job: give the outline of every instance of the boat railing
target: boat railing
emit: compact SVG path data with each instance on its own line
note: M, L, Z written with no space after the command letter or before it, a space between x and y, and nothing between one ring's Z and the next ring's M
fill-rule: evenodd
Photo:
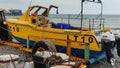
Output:
M104 29L105 25L104 27L105 19L104 18L100 19L102 18L83 18L83 22L82 26L90 29ZM71 26L76 27L80 27L81 25L80 20L81 22L81 18L70 18L56 17L50 17L51 20L55 22L53 23L69 23Z

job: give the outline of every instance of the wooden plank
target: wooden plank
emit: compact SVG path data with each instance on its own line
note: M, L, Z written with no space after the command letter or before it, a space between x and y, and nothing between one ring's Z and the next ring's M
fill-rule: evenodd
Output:
M25 46L25 44L23 44L16 42L4 41L0 40L0 44L6 45L18 48L21 47Z
M20 50L27 52L28 52L32 53L32 49L30 48L21 47Z

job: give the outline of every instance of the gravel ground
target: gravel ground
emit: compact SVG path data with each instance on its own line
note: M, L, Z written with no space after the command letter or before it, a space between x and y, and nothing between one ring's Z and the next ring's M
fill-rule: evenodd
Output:
M30 53L25 52L13 47L2 45L0 45L0 55L7 54L15 54L20 56L20 60L21 59L31 60L32 58ZM112 66L108 63L107 63L106 59L104 59L91 65L90 64L88 68L120 68L120 59L116 54L116 49L114 54L115 54L116 63L115 61L115 66Z
M0 45L0 55L7 54L12 54L19 55L21 61L22 60L32 60L32 57L30 53L25 52L13 47L4 45Z
M106 59L104 59L89 66L88 68L120 68L120 59L117 55L116 48L115 50L114 57L115 61L115 65L113 67L112 65L108 63Z

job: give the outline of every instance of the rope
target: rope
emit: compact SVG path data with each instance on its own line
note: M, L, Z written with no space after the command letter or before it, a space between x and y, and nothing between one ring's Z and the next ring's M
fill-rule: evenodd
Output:
M11 55L10 54L11 61L14 67L15 68L16 68L16 66L13 60Z
M1 28L6 31L10 32L8 29L4 28L1 26L0 27Z

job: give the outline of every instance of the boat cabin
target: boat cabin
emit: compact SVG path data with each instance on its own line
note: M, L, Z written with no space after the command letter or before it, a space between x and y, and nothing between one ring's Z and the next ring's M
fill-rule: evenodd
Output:
M55 27L54 26L55 25L51 22L50 21L48 18L48 15L50 10L53 6L51 8L51 6L48 8L41 6L33 6L29 7L29 9L24 13L26 14L23 14L20 18L20 20L27 21L30 23L28 24L32 24L36 26L50 27ZM55 6L55 8L56 8L56 7ZM52 25L53 25L53 26L52 26Z

